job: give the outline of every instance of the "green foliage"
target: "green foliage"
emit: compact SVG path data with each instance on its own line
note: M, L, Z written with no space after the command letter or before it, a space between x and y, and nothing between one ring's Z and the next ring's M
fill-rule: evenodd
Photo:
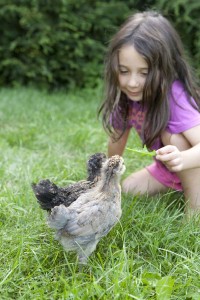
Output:
M14 2L9 0L1 4L0 15L3 26L1 26L1 40L0 55L1 57L0 70L1 75L0 80L0 84L28 84L32 83L41 86L58 88L57 87L71 86L96 85L98 81L102 77L103 59L106 43L113 32L117 24L122 22L128 13L128 8L122 1L115 1L105 2L99 1L47 0L36 0L32 1L26 0L19 0Z
M61 88L91 86L97 86L103 75L103 65L106 48L111 37L116 30L129 15L138 10L143 10L151 8L159 9L164 12L166 16L171 18L182 36L189 53L195 61L200 61L199 47L200 43L199 23L200 1L181 0L177 1L169 0L129 0L125 1L119 0L111 0L107 1L95 0L82 0L78 1L70 0L1 0L0 5L0 16L1 20L0 35L1 42L0 45L0 85L34 85L47 88ZM200 67L197 66L198 75L200 73Z
M200 24L199 20L200 10L200 1L192 0L176 0L178 1L170 0L156 0L156 7L160 9L166 17L167 17L173 22L183 41L187 52L191 60L191 64L195 67L197 72L197 75L200 79L200 50L199 52L200 46Z
M147 150L146 146L143 148L128 148L128 147L125 149L141 155L142 156L150 156L152 157L156 155L156 151L155 150L153 151L148 151L148 148Z

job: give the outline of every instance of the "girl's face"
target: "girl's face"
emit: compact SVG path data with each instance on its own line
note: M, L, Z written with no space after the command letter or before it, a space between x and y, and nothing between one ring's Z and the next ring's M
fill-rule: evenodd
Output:
M120 49L118 57L118 64L119 62L118 68L119 72L118 76L119 84L120 89L125 93L130 100L135 101L141 101L143 96L143 90L146 79L148 72L148 67L147 63L141 54L138 53L132 45L125 45Z

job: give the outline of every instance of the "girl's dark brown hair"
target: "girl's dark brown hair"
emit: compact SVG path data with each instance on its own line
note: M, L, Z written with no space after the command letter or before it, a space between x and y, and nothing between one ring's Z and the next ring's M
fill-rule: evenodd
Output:
M123 93L119 94L118 69L118 54L120 49L126 45L133 45L137 52L141 54L147 62L149 71L147 77L144 88L142 102L147 109L143 127L144 143L149 149L165 128L169 118L169 100L168 102L169 93L172 82L176 79L180 80L183 84L188 95L188 102L192 96L196 102L199 110L200 106L200 99L197 93L197 89L193 75L184 55L183 46L179 36L176 31L167 19L157 12L150 11L135 14L126 21L110 42L106 58L105 71L105 99L99 110L99 114L102 114L102 118L103 126L110 136L116 136L110 122L110 117L114 110L118 107L120 111L121 118L123 119L123 129L122 134L126 130L127 126L129 110L128 98ZM118 139L122 136L117 136Z

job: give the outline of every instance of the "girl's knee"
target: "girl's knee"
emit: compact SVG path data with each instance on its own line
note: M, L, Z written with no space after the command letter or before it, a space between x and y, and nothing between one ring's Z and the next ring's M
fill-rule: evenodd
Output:
M132 174L122 181L121 188L122 186L122 192L126 194L134 194L138 192L138 189L140 189L140 185L134 175Z
M146 171L146 169L130 174L126 179L125 178L121 185L122 187L122 192L126 193L127 194L134 194L132 195L139 194L143 194L147 189L147 184L148 180L145 175L149 172Z
M180 133L178 134L172 134L166 131L161 135L161 137L162 141L164 145L164 146L169 145L173 145L177 147L180 151L186 150L190 148L191 148L191 144L189 142L185 137L184 135Z
M130 183L127 177L126 179L122 181L121 188L122 186L122 192L127 194L128 193L130 192Z

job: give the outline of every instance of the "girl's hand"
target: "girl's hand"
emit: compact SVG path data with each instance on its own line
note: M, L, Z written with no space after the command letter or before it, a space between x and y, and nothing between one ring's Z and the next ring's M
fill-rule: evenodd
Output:
M174 172L179 172L183 170L183 163L182 152L178 150L179 149L175 146L171 145L168 145L161 148L156 151L156 159L160 161L166 166L169 171Z

